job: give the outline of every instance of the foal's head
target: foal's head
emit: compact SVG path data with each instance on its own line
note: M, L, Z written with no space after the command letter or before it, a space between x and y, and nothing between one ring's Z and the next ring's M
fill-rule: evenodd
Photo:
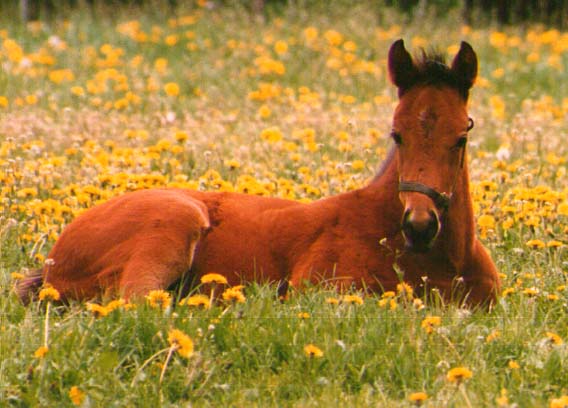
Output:
M390 48L388 59L388 69L391 80L397 88L400 100L394 114L392 136L397 148L400 199L404 208L402 231L409 249L423 253L432 247L440 231L445 214L453 201L452 196L463 165L468 130L472 127L473 123L468 117L466 108L469 90L473 84L477 73L477 57L471 46L464 41L451 66L447 66L440 55L429 55L425 53L414 61L405 48L402 40L398 40Z

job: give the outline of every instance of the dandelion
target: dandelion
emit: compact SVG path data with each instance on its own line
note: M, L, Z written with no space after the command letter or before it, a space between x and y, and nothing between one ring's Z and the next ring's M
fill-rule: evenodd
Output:
M211 306L211 302L209 297L205 295L201 294L197 294L184 299L180 302L180 305L187 305L187 306L200 308L209 309Z
M200 280L202 284L206 284L211 283L225 285L228 283L226 278L222 275L217 273L209 273L207 274L202 276Z
M505 298L515 293L516 290L513 288L506 288L502 291L501 296Z
M307 312L299 312L298 314L298 318L302 320L308 319L310 318L310 314Z
M409 395L408 400L412 402L416 405L419 406L423 403L428 399L428 397L427 393L423 392L414 392Z
M108 308L98 304L94 303L87 303L86 305L86 309L92 313L95 318L99 318L107 316L109 312Z
M49 349L48 348L47 346L41 346L35 350L34 355L35 358L40 359L44 357L47 353Z
M486 338L486 343L490 343L494 341L500 337L501 335L500 331L498 330L493 330Z
M328 304L335 305L339 304L339 299L338 299L334 297L329 297L325 299L325 302Z
M245 303L246 299L246 298L242 292L238 289L232 288L228 288L223 292L222 297L225 301L233 303Z
M272 113L271 109L266 105L262 105L258 110L258 114L262 119L266 119L270 117Z
M455 367L457 368L450 369L446 375L446 379L450 382L459 384L468 379L472 377L473 374L472 371L465 367Z
M316 346L312 344L309 344L304 347L304 352L308 357L313 358L318 358L322 357L324 353L321 349Z
M105 307L109 313L121 307L125 307L126 305L126 301L123 299L115 299L117 300L110 301Z
M533 239L526 242L526 245L534 249L541 248L543 248L547 245L541 240L537 239Z
M277 54L280 55L286 54L288 50L288 45L285 41L279 40L274 45L274 49Z
M12 272L11 275L10 274L12 280L20 280L24 278L25 276L24 274L17 272Z
M529 287L531 288L525 288L521 293L528 297L534 297L539 294L539 289L534 287Z
M515 370L520 368L520 365L515 360L511 360L508 362L508 366L511 370Z
M568 395L564 395L560 397L552 399L550 403L549 408L568 408Z
M167 292L163 290L153 290L145 297L152 308L160 308L165 311L171 304L171 295Z
M50 301L59 301L60 299L60 294L56 289L51 286L47 286L40 290L39 295L39 300L41 301L45 300Z
M173 82L169 82L164 85L164 92L169 96L174 97L179 95L180 91L179 85L178 84Z
M181 331L177 329L171 329L168 334L168 342L170 343L170 347L173 347L182 357L187 358L191 357L194 351L194 346L193 342L190 337Z
M413 298L413 290L412 286L405 282L400 282L402 283L397 284L397 292L400 296L405 297L409 300Z
M551 332L546 332L545 335L546 337L550 342L551 343L555 345L562 345L563 343L563 341L561 337L555 333Z
M82 404L85 398L85 394L80 388L76 386L72 386L69 391L68 393L69 397L74 405L78 406Z
M341 299L342 303L350 304L354 304L361 305L365 302L363 300L361 297L357 295L344 295Z
M498 407L505 407L509 406L509 400L507 395L507 391L504 387L500 392L500 396L496 398L496 402Z
M188 135L186 132L181 131L177 131L174 135L175 140L179 143L183 143L187 141L189 136Z
M168 349L163 350L153 356L144 363L142 367L146 365L151 359L160 353L167 351L168 353L165 361L162 368L159 380L159 384L161 384L165 375L166 370L173 353L177 351L181 356L185 358L189 358L193 354L194 348L194 344L190 337L181 331L177 329L171 329L168 334L168 341L170 345Z
M428 316L422 321L421 326L427 334L431 334L434 330L437 327L441 325L441 317L439 316Z

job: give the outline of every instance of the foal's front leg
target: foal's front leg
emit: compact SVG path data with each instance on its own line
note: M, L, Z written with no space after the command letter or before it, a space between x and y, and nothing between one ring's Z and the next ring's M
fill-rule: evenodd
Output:
M467 293L466 303L473 305L490 306L495 303L498 296L501 290L501 284L497 268L486 250L480 242L476 240L472 257L472 261L470 265L466 267L463 275Z

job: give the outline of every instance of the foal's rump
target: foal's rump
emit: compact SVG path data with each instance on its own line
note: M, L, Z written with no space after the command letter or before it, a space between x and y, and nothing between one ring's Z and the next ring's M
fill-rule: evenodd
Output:
M75 219L63 232L47 257L52 260L43 268L43 281L57 289L64 299L83 299L106 294L112 295L117 293L126 297L141 296L154 289L165 289L190 269L197 244L203 231L210 227L207 209L201 201L191 197L184 190L170 189L141 190L114 198L103 204L92 208ZM21 298L30 297L23 289L20 293Z

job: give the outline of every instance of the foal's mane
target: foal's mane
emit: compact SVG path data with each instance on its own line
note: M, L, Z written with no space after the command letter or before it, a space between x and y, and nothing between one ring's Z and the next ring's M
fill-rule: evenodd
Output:
M413 63L416 70L416 76L414 80L413 86L419 85L436 86L436 87L445 86L458 90L462 96L467 100L470 86L465 86L462 79L446 63L446 55L438 50L433 49L429 50L421 49L413 58Z
M383 175L393 159L395 154L396 149L395 147L391 147L386 157L382 162L379 168L379 169L376 173L371 182L372 183L376 181Z

